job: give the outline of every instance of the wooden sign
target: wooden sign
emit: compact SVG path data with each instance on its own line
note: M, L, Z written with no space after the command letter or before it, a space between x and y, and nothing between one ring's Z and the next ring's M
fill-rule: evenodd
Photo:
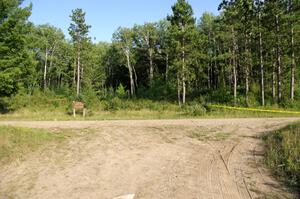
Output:
M84 103L80 102L77 102L73 101L73 105L72 103L73 109L84 109Z
M76 117L76 110L83 110L83 117L85 117L85 114L86 110L83 102L79 102L73 101L72 105L73 111L73 116Z

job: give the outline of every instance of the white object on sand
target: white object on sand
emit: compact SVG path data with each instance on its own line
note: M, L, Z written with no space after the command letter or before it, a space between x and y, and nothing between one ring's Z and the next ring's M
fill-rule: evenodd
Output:
M134 199L135 195L136 194L129 194L127 195L119 196L112 199Z

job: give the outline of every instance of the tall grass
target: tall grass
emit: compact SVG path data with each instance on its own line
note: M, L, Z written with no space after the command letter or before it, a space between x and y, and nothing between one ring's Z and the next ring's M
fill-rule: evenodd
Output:
M279 177L292 186L296 187L300 190L300 123L290 125L284 128L274 132L267 134L264 138L266 145L266 151L265 160L267 165L271 168L275 175Z
M48 90L43 91L37 90L31 95L20 93L13 97L5 100L8 105L9 112L4 114L0 114L0 120L83 120L81 119L90 120L124 119L171 119L194 118L233 118L242 117L246 118L253 117L285 117L296 116L291 114L265 113L217 109L206 105L205 100L206 99L200 98L186 104L186 105L179 107L176 101L158 100L144 99L142 98L130 99L125 96L121 88L116 94L108 94L104 97L99 96L92 92L85 91L80 99L85 103L87 110L87 114L84 119L79 113L76 118L72 118L72 110L71 105L73 100L72 96L66 97L66 92L60 92L63 94L58 94L52 91Z

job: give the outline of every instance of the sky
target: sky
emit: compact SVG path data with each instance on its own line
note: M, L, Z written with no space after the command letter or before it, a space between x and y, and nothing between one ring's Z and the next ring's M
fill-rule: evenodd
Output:
M29 20L35 24L49 24L62 29L66 36L68 37L68 28L70 24L70 16L72 9L81 8L86 12L86 21L91 27L89 36L96 42L102 41L110 42L114 31L119 27L131 27L135 24L142 24L146 22L155 22L166 17L169 14L171 14L171 7L177 0L47 0L25 0L23 4L25 6L32 3L33 5L32 15ZM189 2L192 6L194 11L195 16L198 20L205 11L218 14L217 8L221 0L189 0Z

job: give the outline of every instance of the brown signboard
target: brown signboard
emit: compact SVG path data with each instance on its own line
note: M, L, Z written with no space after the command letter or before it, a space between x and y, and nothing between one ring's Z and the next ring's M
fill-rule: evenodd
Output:
M80 102L75 102L74 100L72 105L73 109L84 109L84 103Z

